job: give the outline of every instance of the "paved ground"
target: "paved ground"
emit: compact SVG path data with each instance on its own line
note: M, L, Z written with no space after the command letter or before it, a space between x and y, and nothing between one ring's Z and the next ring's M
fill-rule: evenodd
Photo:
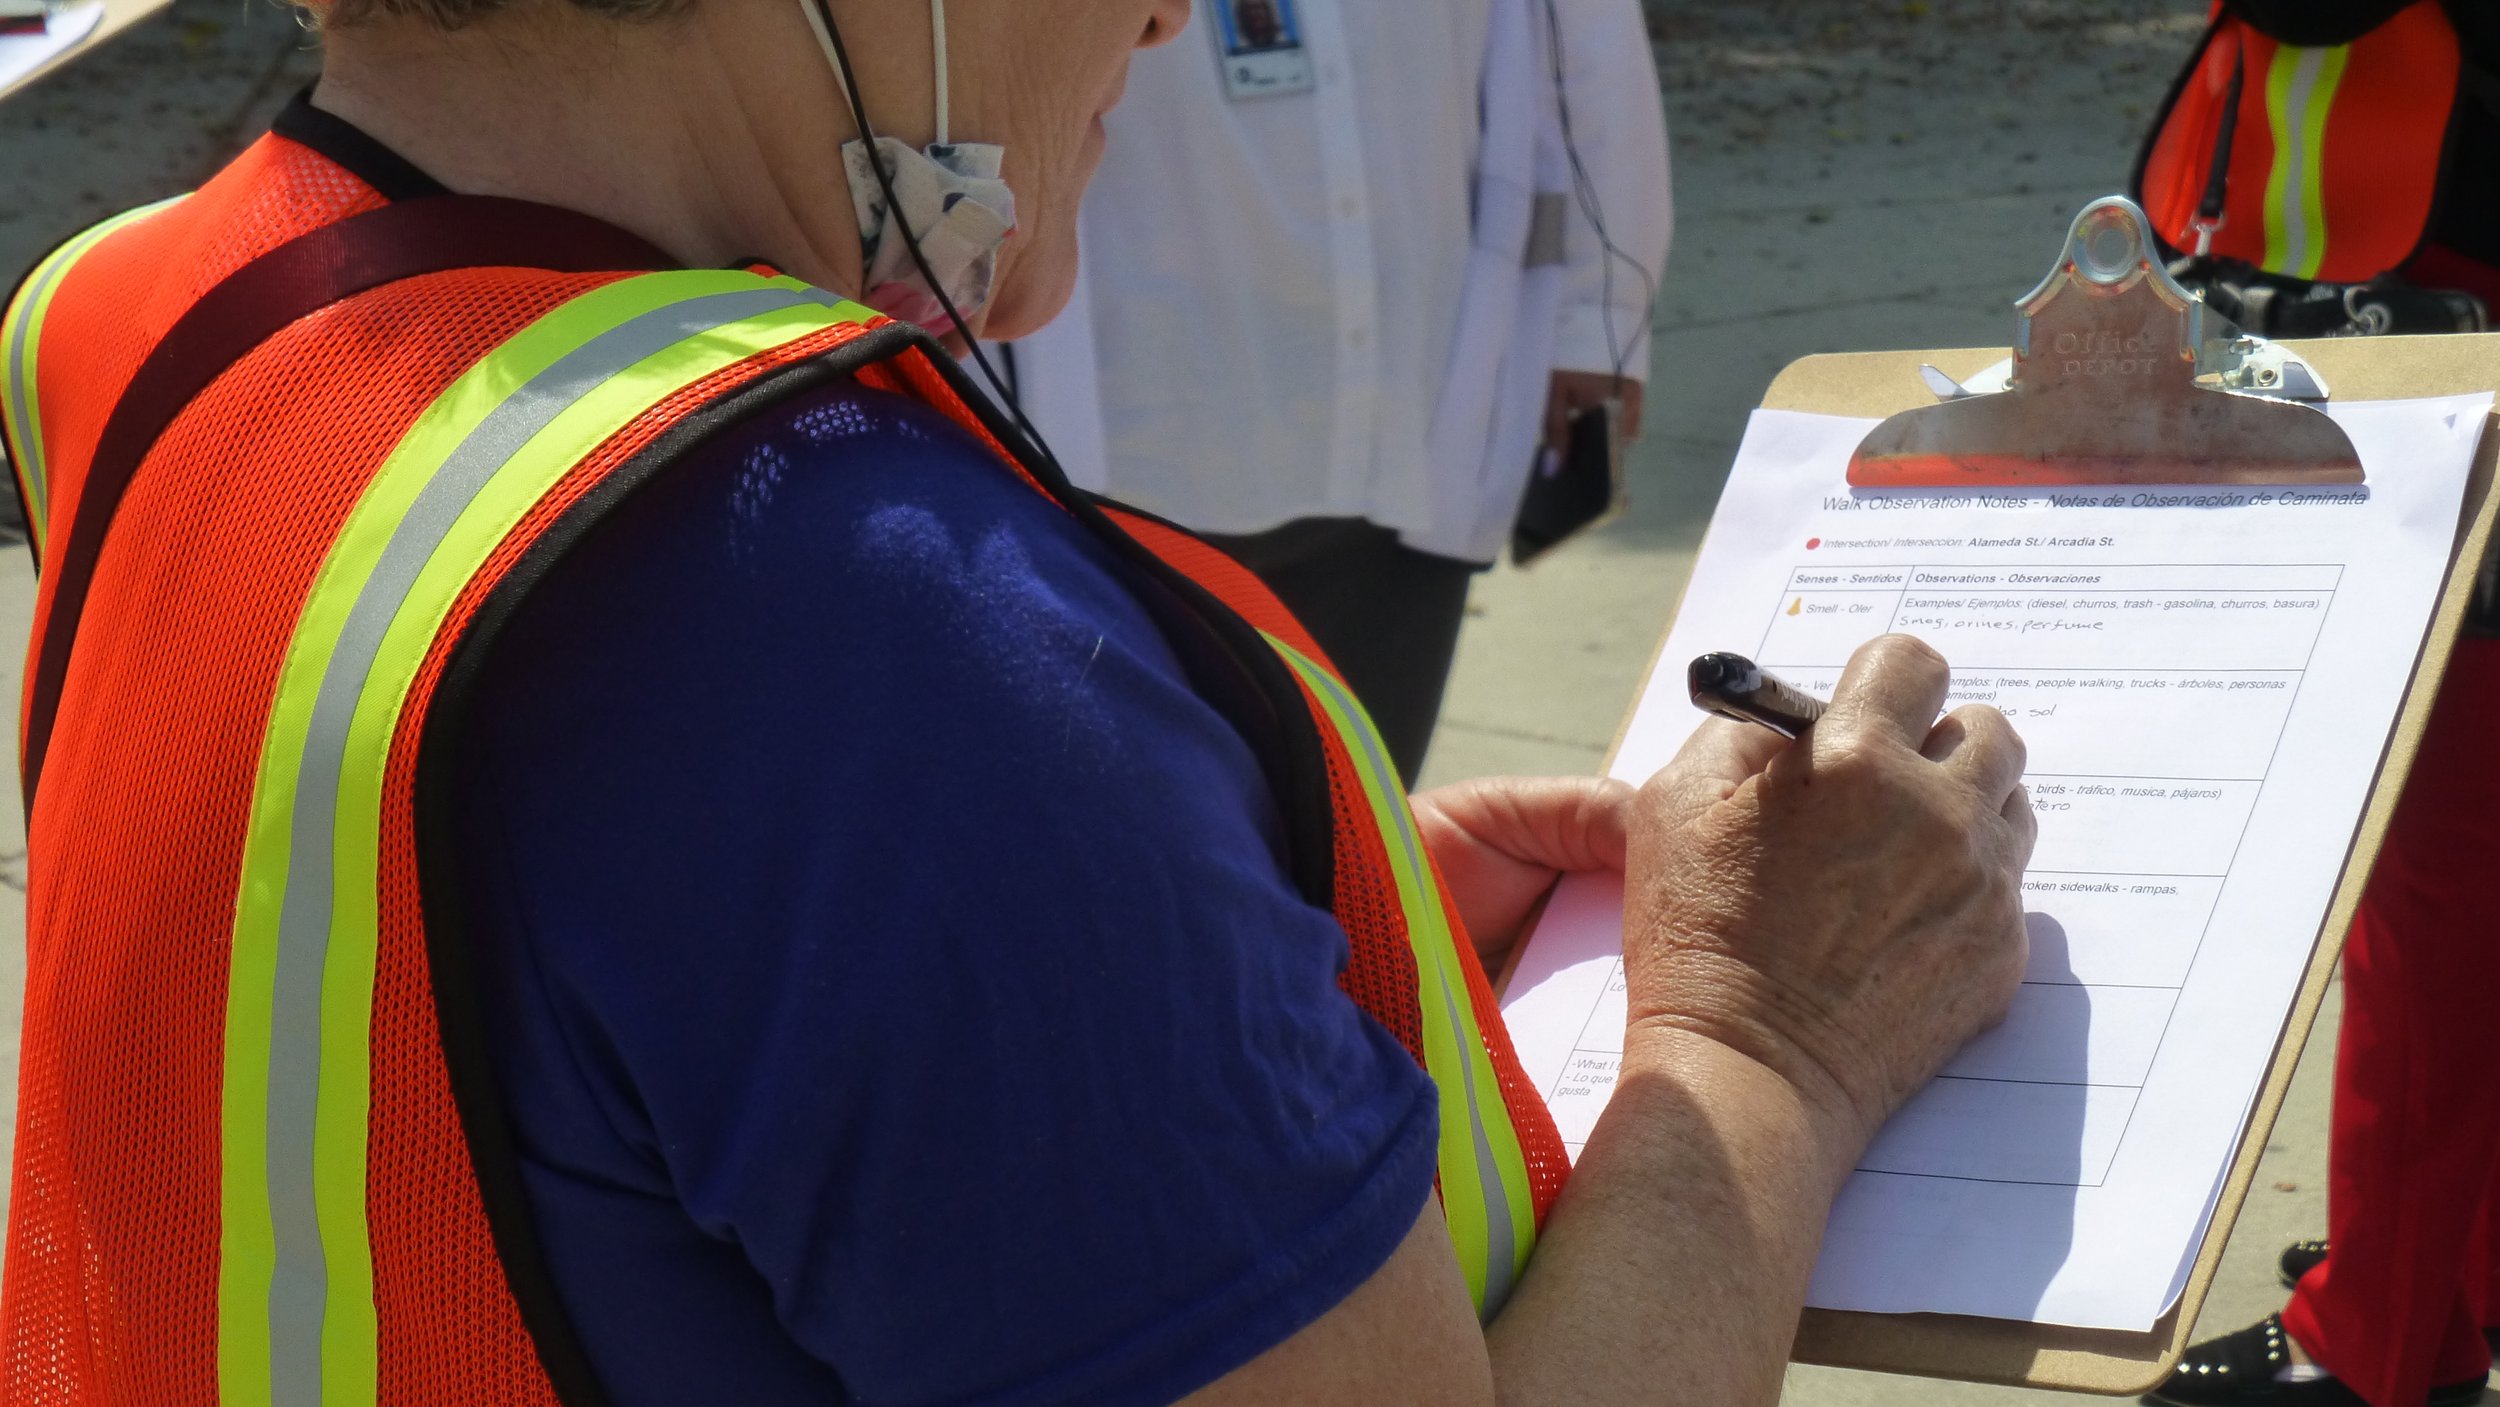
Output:
M2042 273L2072 212L2087 199L2122 188L2141 128L2200 23L2203 0L1650 0L1674 135L1680 231L1662 290L1648 432L1633 452L1634 507L1619 521L1530 571L1496 570L1480 586L1428 782L1509 770L1594 771L1681 587L1748 411L1778 368L1806 352L1906 346L2003 344L2011 329L2009 301ZM52 242L90 220L199 179L312 74L315 62L293 20L266 0L177 0L171 13L0 107L0 272L22 268ZM2334 1028L2332 1006L2276 1134L2206 1324L2233 1329L2277 1305L2269 1261L2278 1245L2323 1228L2325 1054ZM1789 1400L1811 1407L2011 1401L2008 1391L1801 1368L1791 1374ZM33 593L20 553L0 554L0 688L16 697L15 663ZM14 904L0 907L0 1056L13 1068L23 923ZM22 847L13 808L0 805L0 884L21 885Z

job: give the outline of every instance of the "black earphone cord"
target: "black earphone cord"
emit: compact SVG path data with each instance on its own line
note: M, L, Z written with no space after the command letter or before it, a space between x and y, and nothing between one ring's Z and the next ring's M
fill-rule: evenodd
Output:
M912 230L878 146L879 139L868 116L861 90L828 0L809 0L822 20L842 78L846 96L889 211L915 265L942 310L962 336L991 391L1050 469L1064 479L1065 475L1050 447L1023 411L1019 398L1012 394L982 349L981 340L954 304L926 258L918 234Z
M1549 36L1549 55L1561 134L1572 175L1575 201L1596 234L1605 257L1601 264L1601 314L1616 382L1623 381L1630 353L1615 328L1612 294L1615 261L1627 264L1641 279L1645 290L1644 309L1655 308L1658 278L1643 262L1623 250L1613 239L1605 223L1600 197L1576 143L1567 88L1562 22L1556 0L1543 0Z

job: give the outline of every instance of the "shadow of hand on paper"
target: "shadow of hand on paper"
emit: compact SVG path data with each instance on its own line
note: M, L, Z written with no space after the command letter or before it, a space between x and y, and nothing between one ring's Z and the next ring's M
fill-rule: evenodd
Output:
M2066 932L2053 917L2036 912L2025 916L2033 947L2031 967L2004 1024L1974 1040L1886 1124L1867 1150L1835 1216L1835 1232L1878 1236L1896 1260L1884 1308L1897 1312L1925 1310L2024 1318L2038 1305L2072 1249L2077 1189L2104 1176L2126 1109L2117 1106L2118 1124L2102 1129L2110 1109L2092 1104L2094 991L2077 984L2066 960ZM1879 1216L1883 1229L1859 1221L1852 1209ZM1818 1277L1819 1286L1839 1290L1838 1277ZM1852 1289L1867 1282L1851 1273Z

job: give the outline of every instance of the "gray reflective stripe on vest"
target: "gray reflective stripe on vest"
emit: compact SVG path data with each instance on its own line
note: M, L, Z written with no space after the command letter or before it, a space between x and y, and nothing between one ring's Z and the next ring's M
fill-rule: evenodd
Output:
M562 412L622 372L682 341L741 320L811 302L833 307L838 300L811 290L772 288L712 295L663 306L596 337L508 395L442 463L393 532L374 572L357 596L344 632L320 682L291 819L292 848L279 927L268 1082L267 1181L277 1255L269 1299L272 1400L279 1407L314 1407L322 1401L322 1323L328 1291L328 1270L314 1194L315 1134L321 1067L323 978L331 934L337 810L351 722L386 631L416 579L461 514L514 455Z
M7 362L7 392L11 406L27 428L18 447L26 462L19 469L30 486L42 485L42 454L35 417L37 412L27 379L27 359L36 321L32 311L76 260L66 259L40 270L20 295L25 312L14 321L8 345L0 350ZM29 503L29 512L35 511L38 505Z
M7 319L8 338L0 353L6 364L5 413L17 423L16 446L24 461L16 466L27 493L28 532L41 555L50 496L47 455L37 401L38 388L33 379L33 365L49 299L70 271L110 235L186 198L177 196L128 211L93 226L70 239L42 261L12 299L0 306L0 318Z
M2300 49L2286 95L2284 131L2285 148L2275 158L2288 171L2281 214L2284 233L2283 271L2297 273L2315 267L2310 257L2313 242L2321 232L2312 228L2320 213L2309 209L2309 170L2320 154L2311 151L2308 131L2311 106L2320 100L2320 78L2328 52L2320 48Z
M1485 1205L1488 1244L1481 1318L1489 1323L1513 1288L1518 1251L1508 1195L1483 1117L1482 1091L1478 1088L1472 1051L1462 1051L1458 1065L1469 1116L1469 1129L1476 1156L1477 1178ZM1411 872L1429 875L1408 808L1396 807L1396 836ZM1340 681L1321 669L1308 676L1328 691L1343 713L1359 718L1365 716L1356 700ZM1436 965L1433 981L1453 1032L1469 1030L1458 1009L1459 996L1451 991L1447 973ZM1376 732L1368 727L1353 730L1380 775L1393 778L1399 775L1383 752Z

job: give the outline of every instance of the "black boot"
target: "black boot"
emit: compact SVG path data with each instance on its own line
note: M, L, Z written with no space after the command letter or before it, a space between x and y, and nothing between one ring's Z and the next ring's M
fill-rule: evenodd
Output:
M2295 1288L2306 1273L2326 1259L2329 1243L2324 1240L2305 1240L2292 1243L2283 1250L2278 1259L2279 1280L2287 1288Z
M2277 1375L2293 1363L2279 1314L2243 1330L2193 1346L2185 1353L2176 1371L2143 1400L2172 1407L2367 1407L2363 1399L2331 1375L2284 1382ZM2434 1386L2427 1396L2427 1407L2466 1407L2481 1397L2486 1382L2480 1378L2473 1381Z

